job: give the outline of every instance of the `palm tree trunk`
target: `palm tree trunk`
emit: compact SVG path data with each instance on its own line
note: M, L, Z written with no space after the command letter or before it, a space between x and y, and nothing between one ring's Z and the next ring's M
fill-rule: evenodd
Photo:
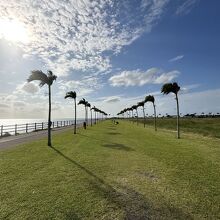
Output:
M136 108L137 120L137 126L138 124L138 110Z
M86 125L88 125L88 108L86 106Z
M50 146L52 146L51 139L51 86L50 85L48 86L49 90L49 107L48 122L48 146L52 147Z
M92 125L92 110L90 106L91 119L91 127Z
M87 123L89 126L89 115L88 110L89 110L87 106L86 110L87 118Z
M76 99L74 99L75 107L75 114L74 127L74 134L76 134Z
M144 128L145 126L145 114L144 105L143 107L143 111L144 123Z
M86 105L85 107L85 122L87 126L87 114Z
M179 139L180 138L180 134L179 123L179 103L177 94L175 94L176 96L177 110L177 138Z
M155 131L157 131L156 118L156 108L154 103L153 102L154 112L154 121Z
M94 124L96 124L95 114L95 110L93 110L94 112Z
M134 124L134 118L133 109L132 111L132 120Z

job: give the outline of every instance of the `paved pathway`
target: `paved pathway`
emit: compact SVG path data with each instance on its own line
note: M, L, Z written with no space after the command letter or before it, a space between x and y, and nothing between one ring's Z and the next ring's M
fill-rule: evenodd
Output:
M32 132L27 134L23 134L15 136L11 136L2 138L0 138L0 150L5 149L11 148L16 146L20 144L26 143L32 141L41 139L47 137L47 130L42 130L44 131ZM67 127L56 128L52 129L52 134L62 133L63 132L72 129L72 131L74 126L69 126ZM78 128L81 125L77 125Z

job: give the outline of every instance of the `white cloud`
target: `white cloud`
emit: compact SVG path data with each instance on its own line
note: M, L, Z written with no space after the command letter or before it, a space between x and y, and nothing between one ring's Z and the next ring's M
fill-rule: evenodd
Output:
M97 77L93 77L89 76L91 77L85 77L81 80L75 80L65 81L63 80L58 82L58 87L60 91L60 95L63 96L67 93L66 92L72 91L76 91L78 97L86 96L90 94L96 90L100 89L102 86L103 85L99 84L98 79Z
M201 86L200 84L192 84L190 85L182 86L180 92L183 93L188 93L188 92Z
M9 102L17 99L17 96L15 95L6 95L4 99L7 103L9 100Z
M156 68L151 68L146 71L142 71L138 69L137 70L129 71L123 71L120 73L111 77L109 80L110 84L113 86L119 87L120 86L142 86L146 84L161 84L172 81L174 79L180 74L180 72L176 70L168 72L164 72L160 69Z
M179 71L175 70L174 71L166 72L168 73L163 73L159 76L156 78L155 78L153 83L158 84L163 84L169 82L170 82L177 77L180 73Z
M190 12L193 8L195 5L195 4L199 2L199 0L186 0L177 8L176 13L178 15L185 15L189 13L190 13Z
M35 85L37 84L31 83L26 83L28 82L25 83L19 86L21 87L17 88L20 89L28 93L34 94L38 92L39 90L39 86Z
M5 108L9 108L10 106L9 105L4 103L0 103L0 109Z
M105 97L104 102L108 103L112 103L119 102L121 98L118 96L111 96L106 98Z
M169 60L169 62L174 62L180 60L184 58L184 55L179 55Z
M70 73L71 70L76 70L100 72L105 71L111 67L110 58L113 54L119 53L123 47L130 44L140 36L145 31L150 31L164 12L165 7L169 0L143 0L141 4L134 5L132 1L97 0L98 1L86 0L79 0L65 1L55 0L51 1L43 0L11 0L0 2L0 17L3 19L19 20L24 26L29 36L29 42L23 43L19 42L17 43L24 51L23 58L28 59L28 56L39 56L45 63L47 68L49 68L58 75L64 75Z

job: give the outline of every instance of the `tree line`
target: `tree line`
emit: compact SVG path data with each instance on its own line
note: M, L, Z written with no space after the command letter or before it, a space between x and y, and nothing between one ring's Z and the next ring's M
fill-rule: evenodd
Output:
M150 102L152 103L154 111L154 123L155 131L157 131L157 127L156 118L157 118L156 111L155 99L153 95L147 95L144 100L139 102L135 105L133 105L129 108L126 108L122 110L118 113L117 112L118 117L119 115L123 115L124 117L124 113L128 112L130 115L130 111L132 114L132 118L134 117L133 113L134 109L136 111L136 115L137 123L138 124L139 117L138 116L138 108L141 107L143 111L144 124L144 128L146 123L145 108L145 103ZM179 110L179 104L178 93L180 90L180 86L175 82L171 83L167 83L163 85L161 89L161 93L166 94L173 93L175 96L177 108L177 137L179 140L180 136L179 119L180 115Z

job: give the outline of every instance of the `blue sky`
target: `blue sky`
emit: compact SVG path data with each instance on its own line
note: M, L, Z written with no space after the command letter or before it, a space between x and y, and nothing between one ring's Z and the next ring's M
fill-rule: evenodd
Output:
M148 94L155 95L158 113L164 113L175 114L176 109L174 97L170 95L166 96L160 94L160 89L163 83L176 81L181 85L180 100L180 109L183 113L220 112L220 42L220 16L219 12L220 4L218 0L207 1L203 0L139 0L135 1L129 0L116 1L112 0L99 0L95 1L85 0L60 1L56 0L50 2L46 0L36 1L32 0L28 1L24 0L20 1L13 0L9 2L0 3L0 86L0 118L47 118L47 87L39 89L37 83L26 83L30 70L40 69L46 72L49 68L59 77L53 86L53 118L72 117L72 102L63 99L65 93L71 90L76 90L79 99L84 97L92 104L114 115L123 108L129 107L141 100ZM79 118L84 116L83 109L79 106L78 111ZM152 107L146 104L146 112L152 115Z

